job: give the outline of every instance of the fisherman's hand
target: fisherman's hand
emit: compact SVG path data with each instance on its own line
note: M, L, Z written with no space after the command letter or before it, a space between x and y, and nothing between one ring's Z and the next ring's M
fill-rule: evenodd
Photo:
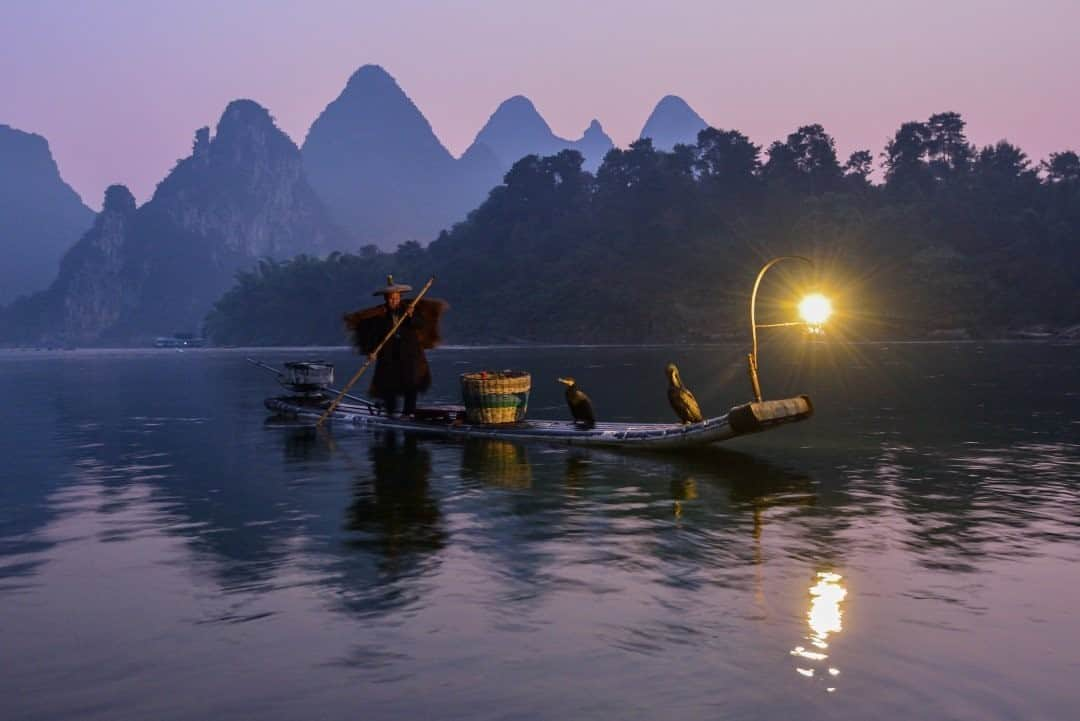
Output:
M405 316L408 317L412 317L413 315L414 309L411 305L410 307L406 309Z
M375 362L377 358L377 354L375 353L372 353L368 354L368 361L371 362Z

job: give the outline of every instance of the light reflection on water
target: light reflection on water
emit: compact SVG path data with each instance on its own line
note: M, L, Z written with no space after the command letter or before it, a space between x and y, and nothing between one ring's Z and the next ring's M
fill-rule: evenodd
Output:
M336 429L330 436L264 421L260 397L274 390L245 366L242 354L83 354L35 360L0 358L5 397L37 411L21 419L21 433L0 438L11 475L0 486L0 622L7 656L21 661L0 675L11 718L286 718L345 715L362 703L369 718L414 717L438 707L446 717L779 716L864 718L914 714L922 718L1062 717L1070 708L1080 626L1075 617L1080 540L1080 453L1068 398L1042 391L1071 381L1078 349L988 347L979 352L891 348L889 388L880 388L881 366L868 361L872 379L803 376L797 389L814 394L819 414L808 423L691 455L647 456L485 441L465 443ZM539 381L568 367L609 415L664 419L661 362L686 349L554 350L494 352L499 367L527 365L538 372L533 406L559 413L559 388ZM746 389L704 382L715 358L677 356L704 408L722 408ZM1005 369L1043 363L1038 384L996 384L997 403L981 404L981 390ZM457 372L478 362L478 351L436 353L432 360L448 397ZM656 396L610 392L660 382ZM940 365L929 381L919 366ZM188 688L182 700L164 688Z
M795 669L800 675L811 678L826 674L830 677L837 677L840 672L836 666L823 664L830 658L828 637L843 630L842 620L843 610L841 605L849 593L841 583L844 577L832 572L819 572L816 576L816 583L809 588L810 607L807 613L807 621L811 632L806 638L812 647L796 646L792 651L792 655L810 663L806 666L799 666ZM831 685L826 687L827 692L834 692L836 687Z

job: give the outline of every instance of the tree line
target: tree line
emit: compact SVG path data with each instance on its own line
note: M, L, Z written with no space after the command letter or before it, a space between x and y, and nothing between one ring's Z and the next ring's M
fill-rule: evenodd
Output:
M821 125L807 125L763 149L737 130L703 129L694 143L659 152L647 138L608 153L595 174L582 170L582 156L575 151L521 158L476 210L425 247L411 240L389 254L370 247L321 259L302 256L286 262L265 261L241 274L206 319L206 331L220 345L343 343L341 315L375 300L369 294L390 273L419 285L431 273L437 274L436 293L451 302L446 332L449 342L661 342L717 340L745 336L747 301L756 271L769 256L795 253L815 260L813 269L778 270L775 288L762 290L761 314L783 320L791 310L789 301L801 288L819 287L836 298L837 328L853 337L992 337L1038 326L1060 328L1080 323L1080 157L1064 150L1037 164L1006 140L979 149L967 140L962 116L948 111L901 125L878 158L883 180L874 184L875 156L860 149L841 162L833 139Z

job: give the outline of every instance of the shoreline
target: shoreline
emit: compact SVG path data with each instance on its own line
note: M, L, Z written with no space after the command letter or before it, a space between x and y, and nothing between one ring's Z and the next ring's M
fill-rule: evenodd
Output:
M350 345L330 346L315 345L311 346L210 346L183 348L161 348L150 346L94 346L67 348L28 347L0 347L0 357L9 355L48 354L63 355L97 353L101 354L134 353L151 355L182 354L214 354L288 352L304 353L323 352L333 353L354 351ZM714 341L716 342L579 344L567 343L502 343L446 344L427 352L431 353L484 350L562 349L571 350L604 349L725 348L746 346L748 341ZM1033 344L1067 346L1080 344L1080 338L1054 336L1049 338L942 339L908 339L845 341L836 343L846 346L992 344ZM819 341L816 345L835 345L827 341Z

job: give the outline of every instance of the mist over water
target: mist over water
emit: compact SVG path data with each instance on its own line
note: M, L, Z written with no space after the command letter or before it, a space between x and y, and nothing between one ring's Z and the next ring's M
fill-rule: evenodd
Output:
M1018 343L799 345L786 351L774 341L762 350L762 385L769 398L809 392L817 414L804 423L689 454L647 455L495 442L461 442L337 427L329 436L268 418L261 400L277 391L273 378L243 362L247 353L267 362L321 356L337 364L339 384L358 366L357 357L340 350L0 352L5 434L0 435L0 629L5 649L0 685L6 719L354 718L787 718L1069 718L1079 669L1080 423L1076 377L1080 346ZM741 345L664 348L445 348L433 353L434 399L456 400L458 373L479 368L525 368L534 373L530 417L566 417L557 375L571 375L591 395L601 420L668 420L663 364L674 360L707 415L717 415L750 396Z

